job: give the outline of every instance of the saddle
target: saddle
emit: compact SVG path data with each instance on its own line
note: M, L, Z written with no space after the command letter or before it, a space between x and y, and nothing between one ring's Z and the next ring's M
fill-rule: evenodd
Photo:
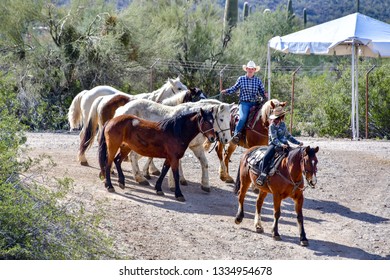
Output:
M259 119L259 115L261 112L262 103L258 103L257 105L252 107L250 110L247 120L244 126L244 128L247 128L252 129L258 120ZM234 106L230 111L231 115L230 126L232 136L239 119L239 112L238 106ZM240 133L242 133L242 137L246 138L245 137L245 129Z
M262 163L264 155L268 147L264 146L262 146L256 149L255 149L248 154L247 162L250 167L255 175L259 176L261 172ZM268 167L267 170L269 170L268 175L269 176L273 176L278 168L282 160L287 156L290 149L290 148L284 150L281 148L276 148L275 154L273 158L271 159Z

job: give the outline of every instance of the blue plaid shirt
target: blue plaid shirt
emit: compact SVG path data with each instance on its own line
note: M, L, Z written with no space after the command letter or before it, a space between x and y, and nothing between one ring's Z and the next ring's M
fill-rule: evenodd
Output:
M286 122L280 122L278 126L273 123L269 126L269 144L273 144L280 147L284 144L288 144L288 141L292 142L291 143L299 145L300 142L293 137L289 132L285 123Z
M239 77L234 85L226 90L226 94L231 94L237 91L238 90L240 90L240 97L239 95L240 102L257 102L260 96L261 97L265 100L265 91L264 86L262 82L258 77L254 76L251 78L249 78L245 75Z

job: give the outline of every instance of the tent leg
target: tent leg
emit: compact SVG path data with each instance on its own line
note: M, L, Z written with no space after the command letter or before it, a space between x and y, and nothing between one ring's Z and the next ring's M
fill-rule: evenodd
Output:
M267 76L268 80L268 100L272 99L271 98L271 60L270 47L270 43L268 42L267 58L268 64L267 62L268 66L268 78Z

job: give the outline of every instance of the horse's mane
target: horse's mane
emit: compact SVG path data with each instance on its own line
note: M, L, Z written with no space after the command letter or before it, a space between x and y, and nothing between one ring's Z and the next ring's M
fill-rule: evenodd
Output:
M271 101L276 105L274 106L278 107L280 103L280 101L276 99L271 99L267 101L263 104L263 105L261 109L261 117L264 122L267 121L268 118L271 113L272 108L271 105Z
M162 104L170 106L172 105L176 105L183 102L187 95L191 94L190 90L183 90L178 93L168 98L164 99L161 103Z
M298 153L302 154L302 148L300 147L296 147L298 148L295 148L289 151L287 160L290 162L292 162L297 155Z
M175 137L181 137L182 133L182 129L185 129L184 123L189 119L198 114L200 112L189 112L191 113L180 114L176 116L169 118L164 119L158 122L158 125L163 131L168 132L166 131L171 131Z

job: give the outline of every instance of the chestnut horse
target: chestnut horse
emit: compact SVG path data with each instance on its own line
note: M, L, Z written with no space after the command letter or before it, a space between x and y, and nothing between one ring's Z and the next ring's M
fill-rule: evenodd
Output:
M114 118L107 122L102 131L99 143L99 162L101 170L100 175L105 177L105 185L109 192L114 192L110 177L112 161L114 162L118 173L118 177L119 187L124 188L125 183L124 176L121 166L122 162L132 150L141 155L150 157L165 158L160 177L158 179L155 186L158 195L163 195L161 187L164 178L170 167L172 170L175 182L175 198L180 201L185 201L183 194L181 192L179 182L179 161L183 156L190 142L200 133L204 134L212 143L216 137L213 127L214 123L213 110L206 110L200 109L197 111L165 119L159 122L155 122L142 119L133 115L122 115Z
M300 147L290 150L288 154L281 162L274 174L269 176L263 186L256 185L256 181L258 174L251 167L248 163L248 159L251 153L260 147L253 147L245 151L240 161L240 165L238 171L235 186L235 193L238 194L238 211L236 215L235 222L237 224L241 223L244 217L244 208L243 206L246 193L250 185L252 184L259 189L256 205L256 210L254 224L258 233L264 232L261 222L261 210L264 200L268 193L273 193L274 215L274 219L272 231L272 235L275 240L281 240L278 229L278 223L281 213L281 202L288 197L293 198L295 205L295 210L297 214L297 219L300 236L300 244L307 247L308 243L304 229L302 208L304 200L303 192L305 188L304 183L304 176L309 184L313 189L317 181L316 177L317 165L317 159L316 154L319 150L319 147L314 148L306 147Z
M78 158L81 165L88 165L88 163L85 154L92 145L96 134L97 128L101 129L106 122L114 117L116 109L124 105L133 100L149 100L142 98L135 98L137 96L121 94L114 94L116 95L103 96L98 98L93 102L83 135L80 139ZM165 104L173 106L187 102L193 102L206 97L204 92L197 88L193 88L186 90L182 90L171 96L159 101ZM141 96L143 95L136 95Z
M240 139L239 145L245 148L249 148L255 146L268 145L268 134L269 120L268 118L272 110L273 109L279 106L283 107L286 106L287 102L281 102L276 99L271 99L264 103L260 109L258 106L258 110L261 110L257 116L257 118L250 126L247 121L242 133L246 136ZM218 142L216 149L217 154L220 161L220 166L219 171L220 179L228 183L234 183L233 178L229 174L229 170L228 165L231 157L237 147L237 145L231 142L229 142L226 150L225 144ZM231 126L232 134L234 129ZM234 118L233 113L231 118Z

